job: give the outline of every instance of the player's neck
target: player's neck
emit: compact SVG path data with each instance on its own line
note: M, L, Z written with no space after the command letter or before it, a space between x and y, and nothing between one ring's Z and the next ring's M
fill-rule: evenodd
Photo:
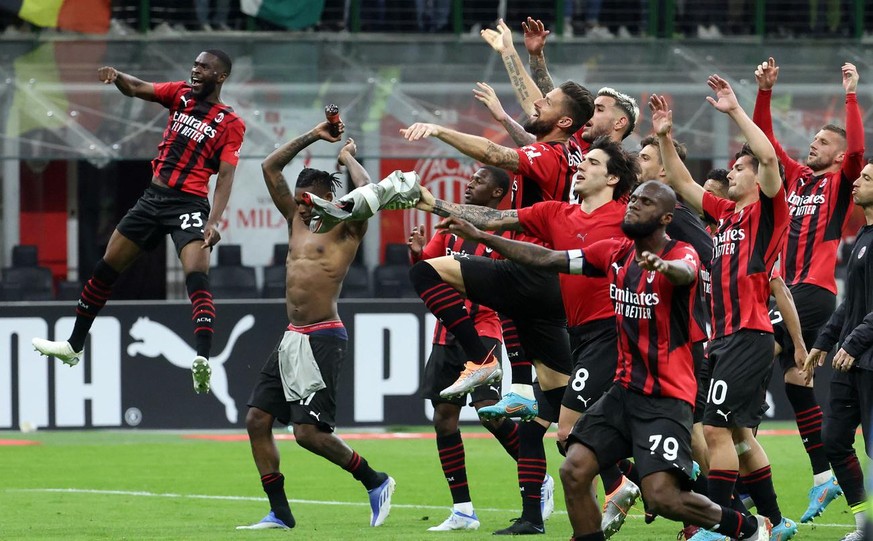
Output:
M611 201L613 197L613 190L609 189L605 189L591 195L587 195L583 197L580 194L581 201L579 204L583 211L589 214Z
M867 226L873 225L873 206L866 206L868 207L863 207L863 210Z
M666 236L664 230L659 230L652 234L652 235L642 238L634 240L635 248L635 255L639 261L641 258L641 254L646 251L658 255L660 255L668 241Z

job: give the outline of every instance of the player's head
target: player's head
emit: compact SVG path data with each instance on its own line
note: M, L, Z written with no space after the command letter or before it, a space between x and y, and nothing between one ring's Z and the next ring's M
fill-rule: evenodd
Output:
M593 111L593 98L590 92L584 87L571 81L562 84L534 102L535 112L524 122L523 126L526 131L538 137L546 135L558 129L569 135L581 128L591 118Z
M630 196L626 212L621 225L622 230L628 238L635 239L645 238L659 231L661 235L672 220L675 207L677 203L676 195L670 186L656 180L648 180L639 185Z
M639 172L639 165L635 157L623 150L620 144L604 136L595 140L589 148L582 162L577 168L577 173L574 177L574 192L582 198L590 197L606 189L612 190L612 199L616 200L628 193L630 189L636 182Z
M591 118L585 125L581 136L583 140L590 142L601 136L608 136L615 140L622 140L631 134L639 117L639 107L633 98L610 87L604 87L599 90L594 102L594 112Z
M659 139L655 136L651 135L644 138L640 141L640 149L638 157L640 168L640 174L639 181L653 180L666 181L664 169L662 165L660 152ZM674 146L680 158L683 162L686 158L687 152L685 145L673 139Z
M199 98L205 98L220 90L222 84L230 74L232 66L231 58L223 51L216 49L210 49L202 52L198 55L194 62L191 73L191 84L194 95Z
M744 144L740 151L735 156L735 161L728 175L728 198L736 202L740 201L747 198L755 198L758 189L757 180L757 176L759 165L759 161L752 151L748 144Z
M465 189L465 203L496 208L507 192L509 188L510 179L508 174L505 170L492 166L486 165L479 168L472 176Z
M340 186L341 182L338 177L337 172L332 174L325 171L309 168L304 168L298 176L295 188L295 198L298 208L298 213L305 223L308 225L311 218L311 206L306 203L303 197L306 192L310 192L315 195L321 198L329 201L333 200L336 187Z
M815 136L809 148L809 152L807 160L807 164L815 173L826 169L836 164L841 164L845 156L847 146L846 137L846 131L842 128L833 124L828 124L823 127Z
M716 168L707 173L703 186L704 190L718 197L726 199L728 198L728 189L729 183L728 178L728 171L725 169Z
M853 183L852 195L854 203L865 210L873 206L873 159L871 159L862 170L859 177Z

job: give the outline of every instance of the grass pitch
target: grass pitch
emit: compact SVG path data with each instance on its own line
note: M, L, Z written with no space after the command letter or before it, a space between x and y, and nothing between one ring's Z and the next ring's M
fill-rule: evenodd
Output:
M235 526L258 521L269 509L243 433L222 433L228 441L192 438L189 434L127 431L0 433L0 440L27 440L34 445L0 445L0 539L107 539L238 540L287 538L329 540L369 539L474 540L493 539L490 533L521 513L515 466L496 441L489 438L465 438L471 495L482 526L477 532L430 532L426 530L447 518L451 502L432 439L406 438L349 440L350 445L376 468L390 473L398 481L390 517L381 528L370 528L368 499L363 487L344 471L288 441L279 442L286 488L298 526L291 531L236 531ZM808 460L797 435L765 435L760 438L770 457L781 508L787 517L797 520L806 507L811 478ZM839 498L811 525L801 525L797 540L839 540L854 524L843 498ZM642 506L638 505L615 540L673 540L682 525L660 518L647 527L642 520ZM556 512L546 524L546 535L537 539L567 539L572 533L565 513L558 471L560 460L551 437L545 441L550 473L556 478ZM789 424L770 424L762 429L791 429ZM481 431L471 426L461 429L466 435ZM425 426L414 431L430 432Z

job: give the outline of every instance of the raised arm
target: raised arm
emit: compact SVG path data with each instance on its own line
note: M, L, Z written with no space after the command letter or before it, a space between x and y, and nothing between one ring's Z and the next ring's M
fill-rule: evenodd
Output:
M131 75L119 71L112 67L105 66L98 69L98 79L105 84L114 84L125 96L139 98L148 101L156 101L153 83L149 82L143 81Z
M536 141L536 136L527 132L523 127L506 113L501 103L492 87L485 83L477 82L477 88L473 89L474 98L484 104L492 115L494 119L501 123L515 143L521 146L529 145Z
M479 229L493 231L523 231L516 210L500 210L478 205L468 205L454 203L435 198L431 192L422 186L420 198L416 208L423 211L432 213L442 217L458 217L471 223Z
M769 57L768 60L755 67L755 77L758 84L758 90L753 115L753 121L765 134L773 146L778 158L786 169L786 178L798 176L803 164L793 159L781 146L774 134L771 110L772 89L778 78L779 69L773 57Z
M543 52L547 36L551 33L545 29L544 25L541 20L535 20L529 16L526 21L522 23L524 34L524 43L529 55L529 62L531 77L542 94L545 95L555 88L553 81L547 69L545 57Z
M284 144L279 148L273 151L262 163L262 173L271 197L277 208L287 220L293 219L297 206L295 198L286 181L282 172L283 168L302 150L318 140L325 140L331 142L339 141L344 130L344 126L340 124L339 134L335 136L331 135L329 123L325 121L317 125L311 130Z
M729 115L733 121L737 124L759 163L757 179L761 190L767 198L774 198L781 188L782 182L779 172L779 162L774 148L764 133L752 120L739 104L735 94L727 81L717 75L713 75L708 78L707 84L716 94L716 99L710 96L706 98L709 103L719 111Z
M658 136L662 164L665 170L667 182L671 185L677 194L699 213L703 213L703 197L705 192L703 188L695 182L689 171L676 151L672 138L672 112L668 107L666 98L662 95L652 95L649 102L649 106L652 113L653 128Z
M483 137L466 134L434 124L424 123L416 123L399 131L408 141L417 141L429 137L435 137L457 149L464 154L486 164L517 172L519 165L519 157L514 149L498 145Z
M337 160L339 164L346 167L356 189L372 182L370 176L361 164L355 159L357 147L353 139L349 138L340 150Z
M496 235L480 231L469 222L455 217L449 217L437 224L437 229L444 229L463 238L480 243L498 252L508 259L530 267L565 273L570 273L569 263L570 259L567 251L556 251L531 243L512 240Z
M844 175L844 181L851 183L857 179L866 163L864 158L865 146L865 139L861 114L858 104L856 91L859 79L858 72L854 64L846 63L842 67L843 86L846 93L846 154L841 169Z
M480 33L482 38L500 55L508 74L518 101L528 115L535 113L534 102L543 96L534 81L526 71L513 43L511 31L504 21L500 19L496 30L484 29Z

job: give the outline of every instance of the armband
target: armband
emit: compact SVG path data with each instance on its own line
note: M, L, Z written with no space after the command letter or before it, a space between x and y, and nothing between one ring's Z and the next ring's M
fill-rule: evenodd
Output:
M584 265L584 255L582 249L576 249L572 250L569 250L566 252L569 260L569 274L582 274Z

